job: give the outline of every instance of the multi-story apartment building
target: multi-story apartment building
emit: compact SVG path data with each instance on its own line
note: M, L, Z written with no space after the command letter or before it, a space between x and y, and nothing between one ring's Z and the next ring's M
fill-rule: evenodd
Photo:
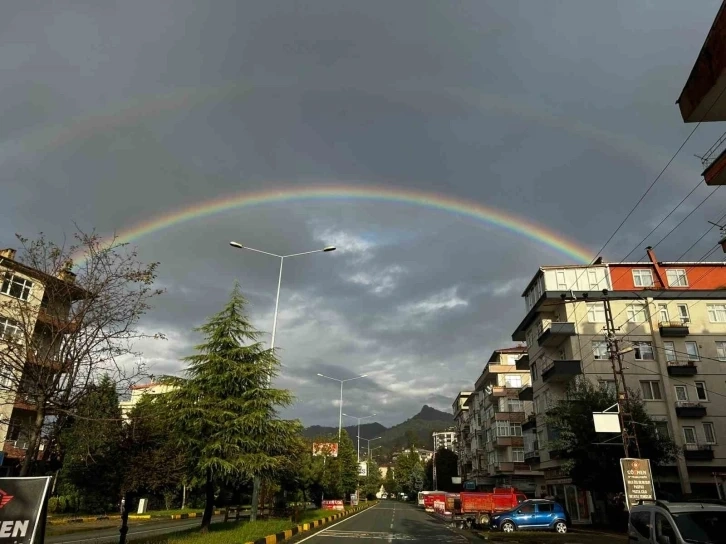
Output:
M593 511L593 501L589 491L575 487L561 469L562 459L547 445L557 438L556 430L548 428L542 416L551 404L562 397L569 382L577 376L610 386L615 384L604 331L606 324L604 298L609 298L615 327L622 347L634 348L624 356L626 386L641 395L660 433L667 433L685 453L674 465L658 472L656 479L657 491L683 495L717 496L723 487L720 481L718 490L714 476L726 472L726 281L726 263L658 262L653 251L648 247L648 262L607 264L598 259L593 266L541 267L523 293L527 313L511 337L516 341L526 340L532 384L521 389L520 399L533 400L535 416L526 421L524 427L525 459L544 472L546 493L563 499L575 522L588 522Z
M434 451L444 448L454 452L457 452L457 431L453 427L445 431L433 432L432 435L433 437Z
M121 408L122 416L125 420L128 418L128 414L141 399L148 395L156 395L166 393L172 390L174 386L152 382L145 384L141 384L135 385L130 388L130 400L120 401L118 406Z
M456 438L456 451L458 458L458 472L461 477L465 479L472 469L472 456L469 438L470 433L469 416L469 408L467 401L471 393L467 391L459 392L452 405L454 415Z
M27 441L29 425L35 420L37 411L31 400L31 393L38 380L49 372L62 372L65 364L58 359L64 335L75 330L76 324L68 319L72 303L87 296L86 292L75 284L75 275L68 270L63 270L55 277L29 267L15 260L16 252L12 249L2 249L0 253L0 346L2 366L0 370L0 437L3 441L3 460L0 473L8 475L27 453Z

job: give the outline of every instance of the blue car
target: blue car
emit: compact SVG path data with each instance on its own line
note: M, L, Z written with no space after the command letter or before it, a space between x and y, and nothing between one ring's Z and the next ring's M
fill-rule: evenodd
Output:
M561 534L566 534L571 523L569 515L559 503L548 500L526 500L512 510L493 516L490 521L490 529L506 532L513 532L517 530L552 530Z

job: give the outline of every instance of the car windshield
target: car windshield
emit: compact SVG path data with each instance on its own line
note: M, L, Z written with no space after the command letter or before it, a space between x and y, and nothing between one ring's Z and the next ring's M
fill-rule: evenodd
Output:
M684 540L689 543L706 544L710 544L723 543L726 532L726 512L720 511L712 511L704 510L701 511L673 514L673 517L680 532Z

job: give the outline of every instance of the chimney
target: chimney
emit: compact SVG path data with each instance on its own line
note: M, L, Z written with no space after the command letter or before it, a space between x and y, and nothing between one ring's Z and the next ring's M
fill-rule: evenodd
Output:
M16 255L16 250L11 248L7 248L5 249L0 249L0 257L5 258L10 260L14 260Z
M69 261L65 263L64 268L59 271L56 276L63 281L71 283L75 283L76 274L71 271L72 266L73 262L69 260Z

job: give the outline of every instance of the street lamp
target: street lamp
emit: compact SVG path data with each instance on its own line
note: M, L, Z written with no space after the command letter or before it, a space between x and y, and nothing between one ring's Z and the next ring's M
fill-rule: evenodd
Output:
M358 417L346 414L341 414L347 417L350 417L357 420L357 433L358 437L357 450L358 463L360 463L360 424L362 420L370 418L375 416L376 414L374 413L370 415L362 417Z
M343 380L338 379L334 378L318 373L317 375L324 378L334 381L340 382L340 395L339 418L339 429L338 438L340 443L342 428L342 417L344 414L342 413L343 401L343 386L345 382L351 381L362 378L367 377L367 374L366 374Z
M368 451L367 456L367 460L370 460L371 451L370 442L383 438L381 436L374 438L370 439L366 439L359 436L358 437L358 438L366 441L367 443L367 449ZM381 448L380 447L382 446L378 446L378 447L373 449Z

